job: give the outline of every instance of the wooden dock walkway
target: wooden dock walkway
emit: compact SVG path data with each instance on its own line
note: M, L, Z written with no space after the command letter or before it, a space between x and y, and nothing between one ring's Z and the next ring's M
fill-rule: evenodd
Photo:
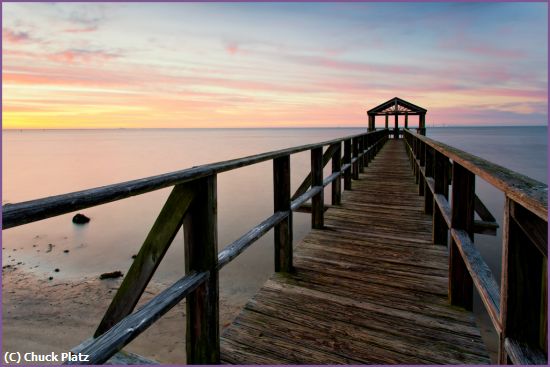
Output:
M230 364L484 364L490 362L472 313L448 304L448 256L446 247L432 244L432 216L423 213L424 201L419 193L402 140L389 140L371 163L353 184L353 189L343 193L341 206L331 206L325 213L325 229L313 229L295 248L293 274L276 273L248 303L240 314L223 333L221 339L221 361Z
M548 255L548 185L424 136L426 110L397 97L369 111L369 130L355 135L217 162L134 180L19 203L2 205L2 230L171 187L169 195L92 337L70 350L90 358L70 364L103 364L116 354L118 362L129 358L117 353L181 301L186 300L186 364L212 365L221 363L260 364L482 364L490 361L472 313L474 291L478 294L498 338L498 364L548 365L547 259ZM218 252L217 175L263 162L273 163L273 213ZM220 337L219 310L219 271L267 233L274 233L274 274ZM185 275L136 310L138 303L161 261L182 227L184 235ZM496 235L498 227L503 232L500 284L475 245L474 234ZM506 198L501 224L477 196L475 181L480 178L501 192ZM311 199L312 232L293 246L292 212L303 209ZM291 155L310 151L311 170L291 196ZM407 115L420 115L417 133L407 128ZM386 129L375 129L375 116L386 116ZM330 187L331 205L325 213L325 189ZM396 116L391 140L388 125L389 113ZM398 129L398 115L405 115L405 129ZM323 167L330 163L330 175L325 176Z

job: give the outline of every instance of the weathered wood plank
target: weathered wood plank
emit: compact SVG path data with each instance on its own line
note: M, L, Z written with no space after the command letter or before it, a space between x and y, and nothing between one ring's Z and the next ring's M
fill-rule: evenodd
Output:
M217 200L217 177L213 175L197 181L197 185L195 193L195 198L184 219L185 273L209 271L210 275L207 281L203 283L192 293L187 297L186 308L186 355L188 364L218 364L220 360L219 329L219 286L218 263Z
M76 361L67 362L66 364L102 364L126 345L182 300L193 291L208 280L209 272L204 272L198 273L192 272L162 292L137 311L126 317L102 335L96 338L91 342L84 342L87 344L82 348L77 347L73 350L79 350L81 353L89 356L89 360L80 362Z
M290 155L278 158L273 161L273 180L274 202L274 213L287 212L286 216L274 226L274 235L275 263L274 267L276 272L280 271L287 272L292 271L293 263L293 246L292 248L293 232L291 202L290 194L291 190L290 173Z
M503 192L508 196L531 211L542 219L548 221L548 186L540 182L496 164L455 148L420 135L415 134L414 137L442 153L453 161L459 164L474 174L480 177ZM408 130L405 134L411 134Z
M472 280L476 287L497 332L501 331L500 312L500 291L497 283L493 276L491 271L479 252L471 240L467 232L463 230L457 230L453 228L451 231L451 235L465 263Z
M284 220L289 214L289 212L277 212L250 230L242 236L223 249L218 255L218 270L219 270L229 263L252 244L260 238L278 223Z
M311 170L306 177L292 196L292 200L296 199L301 195L306 192L311 185L312 180ZM332 158L334 154L338 151L341 143L336 144L331 144L323 154L322 161L322 165L324 168Z
M414 187L414 178L407 172L409 165L402 142L390 140L354 183L353 191L343 191L341 205L329 207L324 216L324 229L313 229L295 248L294 273L274 275L261 289L222 336L222 361L227 340L229 354L241 347L248 357L239 359L239 363L259 363L266 358L282 363L304 364L311 363L323 363L392 364L422 363L427 364L469 363L473 364L490 363L472 314L464 309L449 306L447 301L448 257L446 247L431 245L431 217L423 213L423 198L419 198ZM258 359L250 351L255 347Z
M192 184L176 185L168 198L145 240L106 312L93 336L98 337L132 312L168 249L182 225L183 218L195 195L195 186Z
M475 191L475 176L469 171L454 161L452 168L453 174L453 183L451 211L451 228L459 230L463 230L473 242L474 201ZM451 235L451 241L449 263L449 299L451 304L463 307L471 311L473 307L473 287L472 276L468 271L467 265L464 258L460 252L460 246L456 241L458 239Z
M507 354L513 364L518 365L547 365L548 363L547 357L544 352L537 348L533 348L528 345L524 343L521 343L516 340L512 338L505 338L505 346Z
M345 139L344 142L344 148L343 165L342 169L344 172L344 190L351 190L352 188L351 179L352 175L351 170L352 151L351 144L351 139Z
M341 176L342 163L341 152L341 143L333 145L334 149L333 154L331 159L332 161L332 174L337 173ZM341 190L342 192L341 184L341 180L338 176L337 180L333 181L331 189L331 205L339 205L341 202Z

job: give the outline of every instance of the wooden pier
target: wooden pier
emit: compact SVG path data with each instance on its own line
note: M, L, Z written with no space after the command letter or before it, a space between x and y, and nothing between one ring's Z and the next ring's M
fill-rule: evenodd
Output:
M92 338L71 349L90 356L86 364L101 364L118 355L118 365L127 358L117 353L178 303L186 299L186 364L481 364L490 362L472 314L474 289L479 295L498 337L498 362L502 364L548 364L548 323L547 286L548 224L547 185L424 136L426 110L396 97L368 111L369 130L361 134L205 165L151 177L20 203L2 207L3 231L16 226L170 187L170 194ZM273 214L218 252L217 219L217 174L268 161L273 163ZM274 233L274 274L221 336L219 321L219 271L272 228ZM186 275L137 310L133 310L175 237L183 226ZM502 273L498 282L474 244L474 234L495 234L500 225L502 232ZM502 224L498 223L475 193L476 176L498 189L506 198ZM290 181L290 155L308 151L311 155L311 172L292 196ZM299 244L293 241L292 212L307 208L311 214L311 231ZM417 134L408 128L408 116L419 115ZM375 130L375 117L385 115L386 129ZM405 115L405 129L398 128L398 115ZM394 114L394 128L390 132L387 118ZM322 168L331 163L331 174L325 177ZM325 197L325 187L330 187L330 199Z
M341 205L329 208L324 214L325 228L312 230L296 247L294 254L294 271L290 274L276 273L252 299L230 327L221 335L221 361L232 364L484 364L490 362L472 313L450 305L447 298L448 278L448 257L446 247L432 245L432 217L424 213L424 201L418 190L402 140L389 140L349 191L344 192Z

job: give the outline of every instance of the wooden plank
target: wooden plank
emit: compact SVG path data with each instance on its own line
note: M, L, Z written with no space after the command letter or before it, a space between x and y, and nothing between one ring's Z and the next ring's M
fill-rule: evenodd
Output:
M183 218L195 195L195 186L191 184L176 185L171 192L166 202L161 210L138 253L95 332L93 337L98 337L132 312L176 235L182 225Z
M332 162L332 173L339 173L341 176L341 169L342 169L341 165L342 161L341 156L341 143L337 143L339 144L333 146L334 148L333 154L331 158ZM342 180L338 179L332 182L331 193L332 194L331 201L331 205L339 205L341 202L341 181Z
M187 274L194 272L201 273L207 271L211 274L207 281L202 284L191 294L187 297L186 308L186 334L187 364L218 364L220 360L219 329L219 277L217 268L218 250L217 215L217 177L213 175L197 181L196 196L184 219L185 270Z
M452 170L453 172L453 182L451 214L451 228L459 230L464 230L473 242L474 201L475 191L475 176L470 172L456 162L453 162ZM451 304L463 307L471 311L473 307L473 286L472 277L468 271L467 265L464 258L461 254L460 249L455 237L451 235L451 244L449 262L449 297Z
M548 223L539 218L535 215L519 204L512 202L510 210L510 214L516 223L522 230L523 232L538 249L544 257L548 257Z
M447 145L417 134L413 136L419 140L437 150L453 161L459 164L474 174L480 177L532 212L543 220L548 221L548 186L538 181L468 153ZM407 131L406 134L412 134Z
M484 221L474 220L473 227L474 227L473 231L478 234L482 234L496 236L496 232L499 226L496 222L488 222Z
M543 256L536 245L532 243L527 235L512 217L513 206L516 205L513 199L507 197L503 233L503 253L502 288L501 292L502 304L501 318L503 325L502 339L511 338L534 349L546 350L547 346L547 304L546 290L547 284L547 258ZM500 354L501 361L506 361L507 349ZM505 347L501 343L501 348Z
M446 247L431 245L431 218L422 212L423 198L419 198L414 187L414 178L406 171L410 167L401 141L391 139L355 182L353 191L343 191L341 205L329 207L325 214L325 229L313 229L294 249L294 273L274 275L250 301L231 326L226 329L222 338L231 342L228 354L243 350L247 358L235 359L244 364L259 363L266 359L278 363L306 364L310 363L403 364L490 363L473 315L461 308L449 306L447 301L448 271L448 257Z
M446 170L446 164L448 164L448 159L438 151L434 149L434 168L433 170L434 174L433 209L432 208L433 216L433 222L432 237L433 243L445 246L448 244L448 229L450 226L450 207L447 213L446 208L441 208L447 200L442 201L442 199L447 199L447 194L445 189L448 189L448 184ZM445 217L448 213L448 222ZM438 197L439 194L443 197Z
M533 348L525 343L521 343L513 338L505 338L505 346L507 354L513 364L518 365L548 365L548 360L547 356L544 352L537 348Z
M126 317L106 332L92 341L87 343L83 348L77 347L72 349L90 357L87 361L71 361L64 364L82 364L87 365L103 363L120 350L193 291L208 280L209 272L204 272L198 273L192 272L187 275L152 299L136 312Z
M358 138L354 138L351 140L352 148L352 179L357 180L359 179L359 156L358 158L359 150L359 145Z
M307 191L307 189L311 186L312 176L311 177L311 170L306 177L292 196L292 201ZM340 142L337 144L331 144L323 154L322 163L323 167L325 167L327 163L331 160L336 151L338 150L341 144Z
M292 201L291 206L291 210L295 210L302 206L306 201L310 199L324 189L323 188L322 186L316 186L318 187L314 187L306 192L296 199Z
M312 197L312 214L311 218L312 228L322 229L324 225L324 190L320 190L316 195ZM323 177L322 154L322 148L316 148L311 150L311 163L312 183L312 187L323 187Z
M307 340L315 339L317 348L340 354L344 353L346 357L359 359L362 364L369 363L389 363L398 364L406 359L413 363L457 363L464 358L464 354L468 354L471 359L486 362L486 359L467 348L450 348L446 340L436 339L438 335L433 335L433 339L426 338L424 333L435 333L417 327L416 334L411 335L401 329L392 325L391 319L386 319L381 315L371 319L363 317L356 311L351 322L345 317L349 312L343 314L337 310L340 306L317 300L302 297L294 294L291 303L292 307L285 313L278 302L279 298L274 292L270 296L267 292L260 294L247 304L246 309L255 313L242 314L236 321L237 326L245 323L254 325L246 319L263 318L269 325L262 330L269 329L280 335L300 333L294 339L298 343L307 344ZM314 305L325 304L330 307L330 315ZM299 310L296 306L307 303L307 309ZM332 347L337 344L337 351ZM405 324L410 323L410 319ZM405 330L409 330L405 325ZM419 335L423 337L414 337Z
M287 213L283 220L279 221L274 227L274 233L275 263L274 267L276 272L281 271L288 272L292 271L293 265L293 246L292 248L293 234L292 217L290 191L291 190L290 173L290 155L278 158L273 161L273 180L274 202L274 213L283 212ZM321 147L318 151L322 151Z
M474 284L475 284L481 299L484 304L486 309L497 332L500 332L502 328L500 320L500 293L499 288L493 276L491 271L479 252L472 242L468 233L464 230L457 230L453 228L451 231L451 235L458 248Z
M482 221L491 222L496 222L495 218L489 210L483 203L476 194L475 197L475 204L474 202L475 212L478 214Z
M289 214L289 212L283 212L279 211L274 214L250 230L242 236L223 249L218 255L218 270L219 270L229 263L252 244L260 238L278 223L284 220Z
M342 168L344 172L344 190L350 190L352 189L351 178L351 169L346 169L348 165L351 167L352 150L351 149L351 139L348 139L344 140L344 153L343 162L344 164Z

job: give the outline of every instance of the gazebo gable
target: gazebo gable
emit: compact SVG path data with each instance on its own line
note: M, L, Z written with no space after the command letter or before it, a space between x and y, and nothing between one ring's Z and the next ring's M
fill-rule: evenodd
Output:
M367 111L368 116L385 115L426 115L427 110L414 104L397 97L393 98Z

